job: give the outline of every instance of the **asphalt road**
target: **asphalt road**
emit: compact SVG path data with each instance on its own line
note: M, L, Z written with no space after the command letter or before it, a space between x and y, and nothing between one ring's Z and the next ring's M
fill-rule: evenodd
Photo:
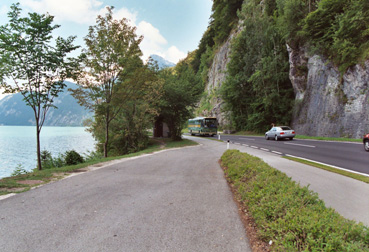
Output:
M276 141L272 140L267 140L263 137L249 136L221 135L221 140L225 141L229 140L233 143L237 143L256 148L282 155L290 155L300 157L338 167L369 175L369 153L364 150L362 143L342 142L308 140L294 139L293 141L287 140ZM216 139L218 136L214 136Z
M7 198L0 201L0 251L42 252L59 251L212 251L250 251L244 228L238 214L238 210L218 162L219 158L225 150L225 144L214 141L205 141L209 144L162 152L128 160L93 171L84 173Z

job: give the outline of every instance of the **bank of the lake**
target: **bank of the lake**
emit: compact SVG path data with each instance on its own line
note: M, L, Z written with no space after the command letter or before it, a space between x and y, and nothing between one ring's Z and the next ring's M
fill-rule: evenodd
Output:
M20 165L27 170L31 170L36 167L36 126L0 126L0 178L10 176L13 171ZM81 127L45 127L42 128L41 135L41 150L48 150L55 157L62 153L73 149L82 154L94 150L95 146L95 142L91 134L85 130L87 128Z

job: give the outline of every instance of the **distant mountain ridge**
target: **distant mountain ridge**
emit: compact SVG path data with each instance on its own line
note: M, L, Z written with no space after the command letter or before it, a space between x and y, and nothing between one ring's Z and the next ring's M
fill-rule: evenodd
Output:
M170 68L168 67L173 67L177 64L175 64L169 61L158 55L157 55L153 54L155 55L150 55L150 56L153 60L157 62L159 69Z
M79 88L76 84L69 82L65 82L67 86L62 93L59 94L59 97L55 98L54 105L58 107L58 109L50 108L46 116L44 126L82 126L84 120L92 117L93 113L80 106L68 90L69 88L74 89ZM21 94L15 94L9 95L0 100L0 125L27 126L31 126L35 125L35 120L33 111L30 107L26 105Z

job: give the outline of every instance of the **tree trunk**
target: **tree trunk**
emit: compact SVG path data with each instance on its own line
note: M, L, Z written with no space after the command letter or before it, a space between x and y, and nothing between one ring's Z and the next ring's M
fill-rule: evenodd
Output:
M108 157L108 149L109 133L109 123L110 122L106 121L105 130L105 135L104 150L104 156L105 158Z
M40 139L40 132L38 122L38 120L36 120L36 128L37 144L37 164L38 170L42 170L41 156Z

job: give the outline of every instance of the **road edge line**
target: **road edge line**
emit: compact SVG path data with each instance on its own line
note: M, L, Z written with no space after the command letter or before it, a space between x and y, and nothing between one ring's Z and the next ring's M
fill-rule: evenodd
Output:
M285 156L299 159L307 161L318 164L323 165L336 169L352 173L360 175L367 177L369 177L369 174L367 174L359 172L354 171L340 167L316 161L313 160L300 157L287 154L285 154Z

